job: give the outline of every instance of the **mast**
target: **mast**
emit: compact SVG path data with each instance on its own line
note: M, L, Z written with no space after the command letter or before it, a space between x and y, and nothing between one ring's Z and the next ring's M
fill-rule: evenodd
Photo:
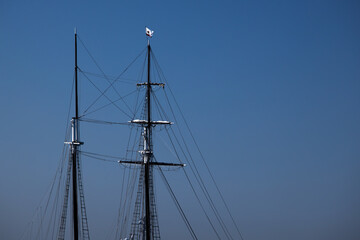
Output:
M157 226L154 222L157 213L152 207L154 203L154 197L151 192L153 184L151 168L155 165L158 166L169 166L184 167L185 164L172 163L152 161L153 156L152 145L152 127L159 125L170 125L174 123L167 121L153 121L151 118L151 94L152 86L164 87L165 83L152 83L150 77L151 61L151 49L150 42L148 39L147 52L147 82L137 83L137 86L146 86L146 98L145 107L146 111L145 114L148 119L134 119L128 122L135 124L139 124L143 129L143 148L140 152L142 156L142 161L128 161L120 160L119 163L126 164L133 164L142 165L144 172L144 176L140 176L139 186L142 186L142 182L144 185L144 192L142 191L138 192L138 194L143 194L145 203L145 215L140 219L145 219L144 226L145 233L143 233L143 237L145 240L160 239L160 234ZM134 221L135 223L139 221L138 217L140 213L140 207L135 207L134 212ZM146 28L146 35L151 37L153 32L150 29ZM135 232L131 232L130 239L135 235L140 236ZM136 231L135 227L132 231Z
M150 52L151 50L150 43L148 40L148 54L147 59L148 57L147 76L147 125L144 129L144 147L145 153L144 157L145 177L144 182L145 180L145 199L146 217L145 221L146 235L146 240L150 240L151 233L150 232L151 226L150 219L150 207L149 174L149 164L151 157L151 152L152 154L151 147L151 105L150 96L151 92L150 77Z
M78 127L78 77L77 54L77 33L75 28L75 116L72 120L72 142L71 146L72 154L72 182L73 212L73 224L74 240L78 240L79 235L78 230L78 223L79 225L78 216L78 199L77 194L78 196L77 189L77 171L78 153L77 148L79 144L78 139L79 130Z
M69 163L68 176L66 181L66 185L63 209L61 219L61 224L59 229L58 240L64 240L65 236L66 220L67 216L68 198L70 189L72 189L72 207L73 229L73 240L79 240L80 235L85 239L89 239L89 234L86 213L81 173L79 169L79 150L80 146L85 143L80 141L79 128L78 88L78 76L77 53L77 33L75 27L75 77L74 81L75 87L75 117L72 118L71 123L72 133L71 142L65 142L65 144L69 144L71 150ZM79 217L79 205L78 200L80 200L81 218L81 223ZM82 234L79 233L79 226L83 227L81 230Z

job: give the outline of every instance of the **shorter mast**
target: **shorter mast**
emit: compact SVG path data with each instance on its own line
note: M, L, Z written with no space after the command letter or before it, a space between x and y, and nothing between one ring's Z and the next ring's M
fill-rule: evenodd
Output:
M72 200L73 236L73 240L79 240L80 236L83 239L89 239L89 233L87 219L86 214L84 194L82 184L82 180L79 162L79 147L85 143L80 141L79 115L78 92L78 76L77 53L77 33L75 28L75 73L74 86L75 84L75 117L72 118L71 122L72 134L71 141L64 144L70 144L70 156L68 177L66 185L65 196L62 215L61 220L60 230L59 231L58 240L64 240L65 236L66 218L67 213L68 199L70 187L70 181L71 179ZM81 219L79 216L79 212L81 212Z
M78 147L84 143L79 141L79 129L78 118L79 120L78 113L78 76L77 53L77 33L75 28L75 116L72 120L72 138L71 147L72 169L72 188L73 218L73 226L74 240L79 240L79 228L78 205L78 181L77 177L78 171L77 166L78 168Z

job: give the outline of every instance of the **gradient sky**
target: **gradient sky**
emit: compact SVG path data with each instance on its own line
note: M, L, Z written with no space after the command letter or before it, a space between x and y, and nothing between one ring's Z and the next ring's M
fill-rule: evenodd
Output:
M0 239L17 239L30 221L55 172L61 153L73 72L73 30L76 26L80 35L108 75L117 75L129 61L145 47L144 25L150 26L155 31L152 46L158 60L184 112L246 240L306 240L360 239L360 1L186 1L64 1L57 3L50 1L2 1L0 3L0 97L1 121L0 214ZM96 163L83 164L89 220L93 239L100 239L112 224L118 207L117 182L104 186L98 179L119 179L117 169ZM169 224L162 231L166 237L179 230ZM199 234L205 236L208 230L200 227ZM162 221L171 220L171 216L160 215ZM182 197L186 203L187 193L181 193ZM164 207L170 199L161 200ZM167 211L160 209L159 214Z

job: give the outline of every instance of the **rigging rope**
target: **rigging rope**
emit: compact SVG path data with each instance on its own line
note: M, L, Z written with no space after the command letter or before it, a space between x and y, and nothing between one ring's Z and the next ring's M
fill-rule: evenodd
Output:
M94 76L100 78L107 78L111 80L116 80L117 78L117 77L113 76L108 76L110 75L103 76L105 75L90 72L84 71L82 71L86 74ZM124 78L118 78L119 79L117 81L120 82L133 85L135 80L134 79ZM122 82L120 79L123 79Z
M226 202L222 194L208 165L205 160L205 158L201 151L199 146L191 130L177 101L174 94L173 93L168 82L165 77L158 63L154 54L152 54L155 64L156 65L158 70L159 70L159 74L164 80L167 85L170 92L177 108L181 116L182 120L183 120L190 135L201 157L202 161L206 167L207 170L222 201L226 209L228 214L231 218L232 222L236 229L238 234L242 240L244 240L244 239L236 223L232 214L231 213L227 203ZM168 99L167 94L166 96L166 91L164 91L166 98Z
M119 164L119 160L124 160L129 160L133 161L133 159L128 159L120 157L106 155L95 153L81 151L77 151L82 155L91 158L107 162L110 162ZM119 159L117 160L110 160L107 158L117 159Z
M200 182L201 177L198 171L194 171L193 166L193 164L195 168L197 168L193 160L190 165L190 168L202 191L204 195L215 215L227 238L229 239L229 235L230 235L224 223L215 207L207 190L205 185L202 180ZM197 199L199 204L201 207L206 217L213 229L218 238L220 239L219 235L216 230L212 222L208 216L201 201L192 184L190 178L186 172L184 168L183 170L186 177L193 191L193 192ZM189 163L189 161L174 132L172 128L170 128L179 147L184 156L188 163ZM175 145L172 140L170 135L168 129L166 129L167 134L172 145L175 153L179 161L181 162L180 157L177 152ZM162 107L156 97L155 97L157 104L156 106L162 110L164 112L161 114L165 114L165 113L162 108ZM174 118L175 120L176 122L176 118ZM232 240L231 236L230 237Z
M113 86L120 78L129 68L143 53L146 49L145 47L140 53L118 76L113 82L110 82L108 78L106 78L106 75L89 51L86 47L83 41L82 41L80 37L78 37L81 43L84 47L86 51L94 62L95 64L102 73L110 85L104 90L99 97L94 100L94 102L83 112L86 113L89 109L89 108L95 104L102 96L106 96L104 94L106 93L108 89L113 88L116 93L121 97L121 96L118 92ZM124 104L130 109L126 103L124 100Z
M88 54L94 62L95 64L101 72L102 73L104 77L110 85L109 87L111 87L117 94L121 99L121 96L114 86L113 87L113 83L116 81L114 80L112 84L109 79L108 80L107 76L101 68L99 64L97 63L95 59L87 48L84 43L81 39L82 38L78 37L81 43L85 49ZM127 108L131 110L130 108L125 101L123 101ZM117 81L120 77L120 76L115 80ZM98 98L99 99L103 94ZM92 106L91 104L90 108Z
M177 199L174 193L163 172L159 166L158 169L165 184L176 206L182 218L190 233L193 239L198 239L186 216Z
M107 121L92 119L81 118L80 121L85 122L98 124L111 125L130 125L130 123L126 122L115 122Z
M184 144L186 149L189 156L189 159L186 155L185 152L181 146L181 145L172 128L170 130L172 133L177 143L180 147L181 151L185 158L188 162L191 162L190 167L190 168L204 195L209 204L217 219L221 227L225 234L228 239L232 239L232 237L223 220L212 199L202 178L195 163L182 134L179 128L178 127L179 132ZM171 105L169 105L172 113L173 113L173 109L172 109ZM175 121L177 121L175 115L173 114ZM170 134L169 137L170 139ZM188 160L190 159L191 161Z
M84 111L83 115L80 116L80 118L84 116L86 116L93 113L98 111L116 102L120 101L120 100L125 98L138 91L136 90L133 91L126 95L121 98L116 99L118 100L111 101L111 102L100 107L90 112L86 113Z
M123 110L117 105L116 106L115 101L111 100L108 96L104 95L104 92L99 89L90 79L90 78L80 70L80 71L91 84L99 91L102 95L103 96L113 105L124 114L129 117L131 117L130 115ZM85 110L84 115L86 112Z

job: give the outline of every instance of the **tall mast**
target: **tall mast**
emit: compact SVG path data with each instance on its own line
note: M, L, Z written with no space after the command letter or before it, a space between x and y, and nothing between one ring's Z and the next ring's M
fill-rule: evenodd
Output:
M79 144L78 139L79 132L78 125L78 77L77 54L77 33L75 28L75 116L72 120L72 176L72 182L73 208L73 224L74 240L78 240L79 235L78 230L78 223L79 225L78 216L78 199L77 194L78 196L77 189L77 171L78 153L77 148Z
M147 86L147 125L144 130L145 131L144 136L144 147L145 153L144 157L145 179L144 178L145 184L145 199L146 217L145 215L146 240L150 240L151 232L150 234L151 228L150 224L151 225L150 221L151 217L150 212L150 207L149 174L149 169L150 165L149 164L151 157L152 152L151 149L151 100L150 96L151 92L150 77L150 52L151 50L150 43L148 40L148 54L147 59L148 57Z
M152 83L150 77L151 61L151 51L150 42L148 39L147 52L147 81L142 83L137 83L137 86L146 86L146 103L145 101L147 119L134 119L128 122L135 124L139 124L143 129L143 150L139 152L142 154L142 161L134 161L120 160L119 163L140 165L144 167L144 176L140 176L139 186L142 187L142 183L144 183L145 192L142 191L137 194L144 194L145 206L145 216L142 215L142 222L145 217L144 228L146 234L142 234L145 240L158 239L160 239L160 233L157 226L156 219L156 212L155 208L152 208L154 201L153 197L150 193L152 190L153 184L151 167L155 166L184 167L184 164L151 161L153 156L152 145L152 127L159 125L170 125L174 123L167 121L153 121L151 118L151 95L152 85L157 86L164 87L165 83ZM137 218L140 216L140 207L135 207L134 212L134 222L138 223L140 219ZM135 228L131 231L130 240L134 235L138 236ZM146 34L151 37L153 32L150 29L146 28ZM140 199L143 199L142 195L141 195Z

